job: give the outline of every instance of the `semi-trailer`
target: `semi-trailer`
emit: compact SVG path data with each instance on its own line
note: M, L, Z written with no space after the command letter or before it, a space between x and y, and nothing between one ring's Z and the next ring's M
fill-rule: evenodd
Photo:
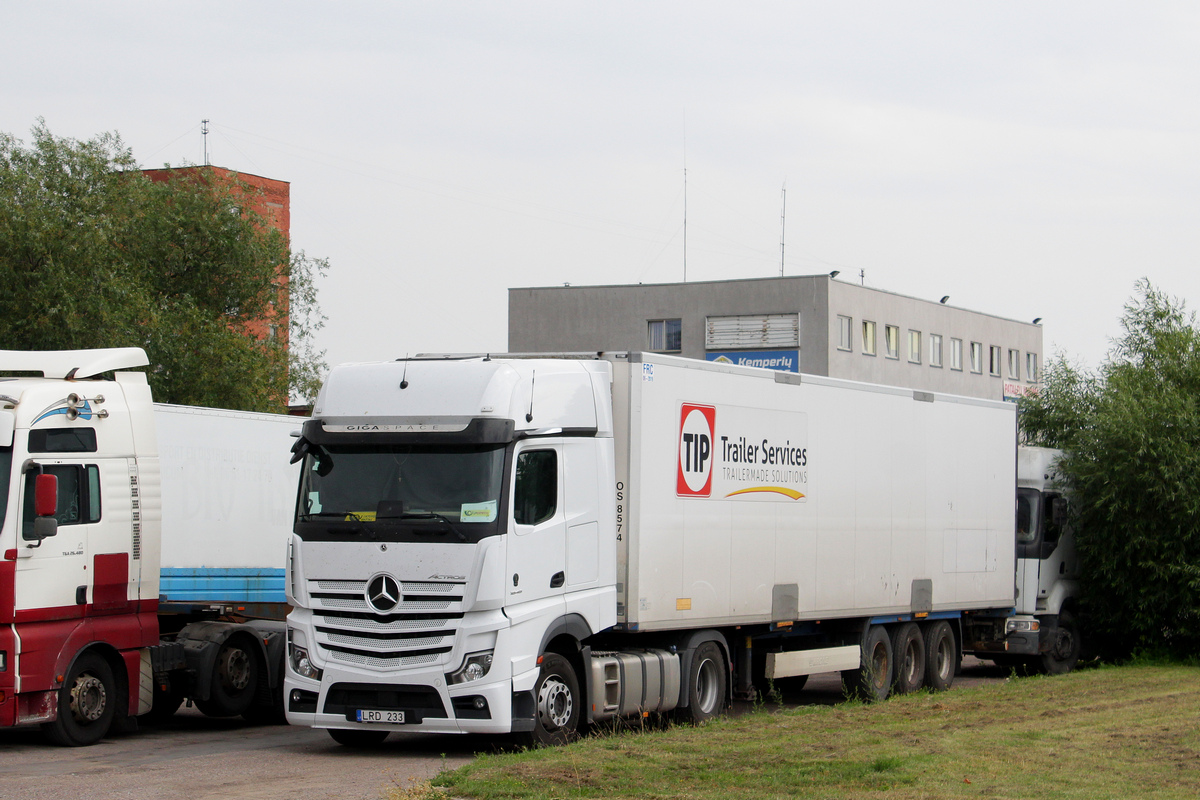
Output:
M40 725L54 742L65 745L94 744L114 727L130 729L139 715L172 713L186 698L209 715L282 719L282 678L287 607L283 589L285 560L298 475L286 456L300 421L289 416L154 404L144 372L128 371L149 363L140 347L77 351L1 352L0 387L0 559L0 725Z
M952 683L966 641L995 656L1010 642L1038 654L1037 618L1016 605L1017 412L1013 404L641 353L596 353L549 356L430 356L333 368L293 449L302 471L288 561L287 719L323 729L347 746L378 743L392 731L518 733L535 743L565 742L581 727L617 716L668 712L699 723L769 680L840 670L849 688L870 698Z

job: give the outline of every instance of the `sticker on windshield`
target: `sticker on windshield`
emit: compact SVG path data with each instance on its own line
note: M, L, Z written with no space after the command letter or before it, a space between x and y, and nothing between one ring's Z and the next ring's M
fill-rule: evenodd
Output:
M494 500L481 503L466 503L462 504L460 514L460 521L467 522L488 523L494 521L497 515L497 501Z

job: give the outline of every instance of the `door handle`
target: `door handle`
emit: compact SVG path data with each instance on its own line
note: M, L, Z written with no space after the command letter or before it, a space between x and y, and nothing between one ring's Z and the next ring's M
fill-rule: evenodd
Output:
M563 586L565 582L565 574L563 571L559 571L552 576L550 583L550 588L559 588Z
M76 592L76 604L85 605L87 601L87 585L78 586Z

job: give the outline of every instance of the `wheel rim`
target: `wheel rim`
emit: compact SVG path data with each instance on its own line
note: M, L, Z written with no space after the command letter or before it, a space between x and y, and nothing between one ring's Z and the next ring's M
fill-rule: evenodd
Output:
M223 685L237 691L245 689L249 683L250 678L251 666L249 657L245 651L238 647L232 647L225 650L218 665L219 675Z
M937 644L936 655L936 664L939 679L944 680L948 679L950 675L953 658L949 637L940 637Z
M871 677L872 683L877 689L883 689L888 683L889 662L886 648L880 643L873 649L871 663L872 669L872 673Z
M99 720L103 715L105 710L107 697L105 687L100 679L88 673L78 675L70 692L70 707L73 717L80 723L90 723Z
M573 699L569 686L557 675L550 675L544 680L540 689L538 698L539 716L544 727L550 730L560 729L567 726L573 714Z
M1060 627L1056 636L1054 648L1052 652L1052 657L1059 661L1066 661L1070 659L1073 653L1074 647L1074 642L1072 632L1067 628Z
M708 714L714 712L717 707L719 700L717 696L720 680L720 675L717 663L712 658L705 658L698 667L696 681L696 699L697 705L703 713Z
M910 639L903 649L900 665L902 679L907 685L911 685L915 682L918 670L916 646Z

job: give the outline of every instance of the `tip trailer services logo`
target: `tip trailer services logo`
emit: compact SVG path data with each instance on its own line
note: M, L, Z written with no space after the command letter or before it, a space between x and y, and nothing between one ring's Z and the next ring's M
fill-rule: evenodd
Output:
M678 445L676 494L680 497L770 501L786 500L803 502L808 494L809 466L807 440L807 414L801 412L724 406L720 407L721 429L717 428L717 406L681 402Z
M711 496L713 465L716 409L712 406L683 403L681 410L677 478L677 496L706 497Z

